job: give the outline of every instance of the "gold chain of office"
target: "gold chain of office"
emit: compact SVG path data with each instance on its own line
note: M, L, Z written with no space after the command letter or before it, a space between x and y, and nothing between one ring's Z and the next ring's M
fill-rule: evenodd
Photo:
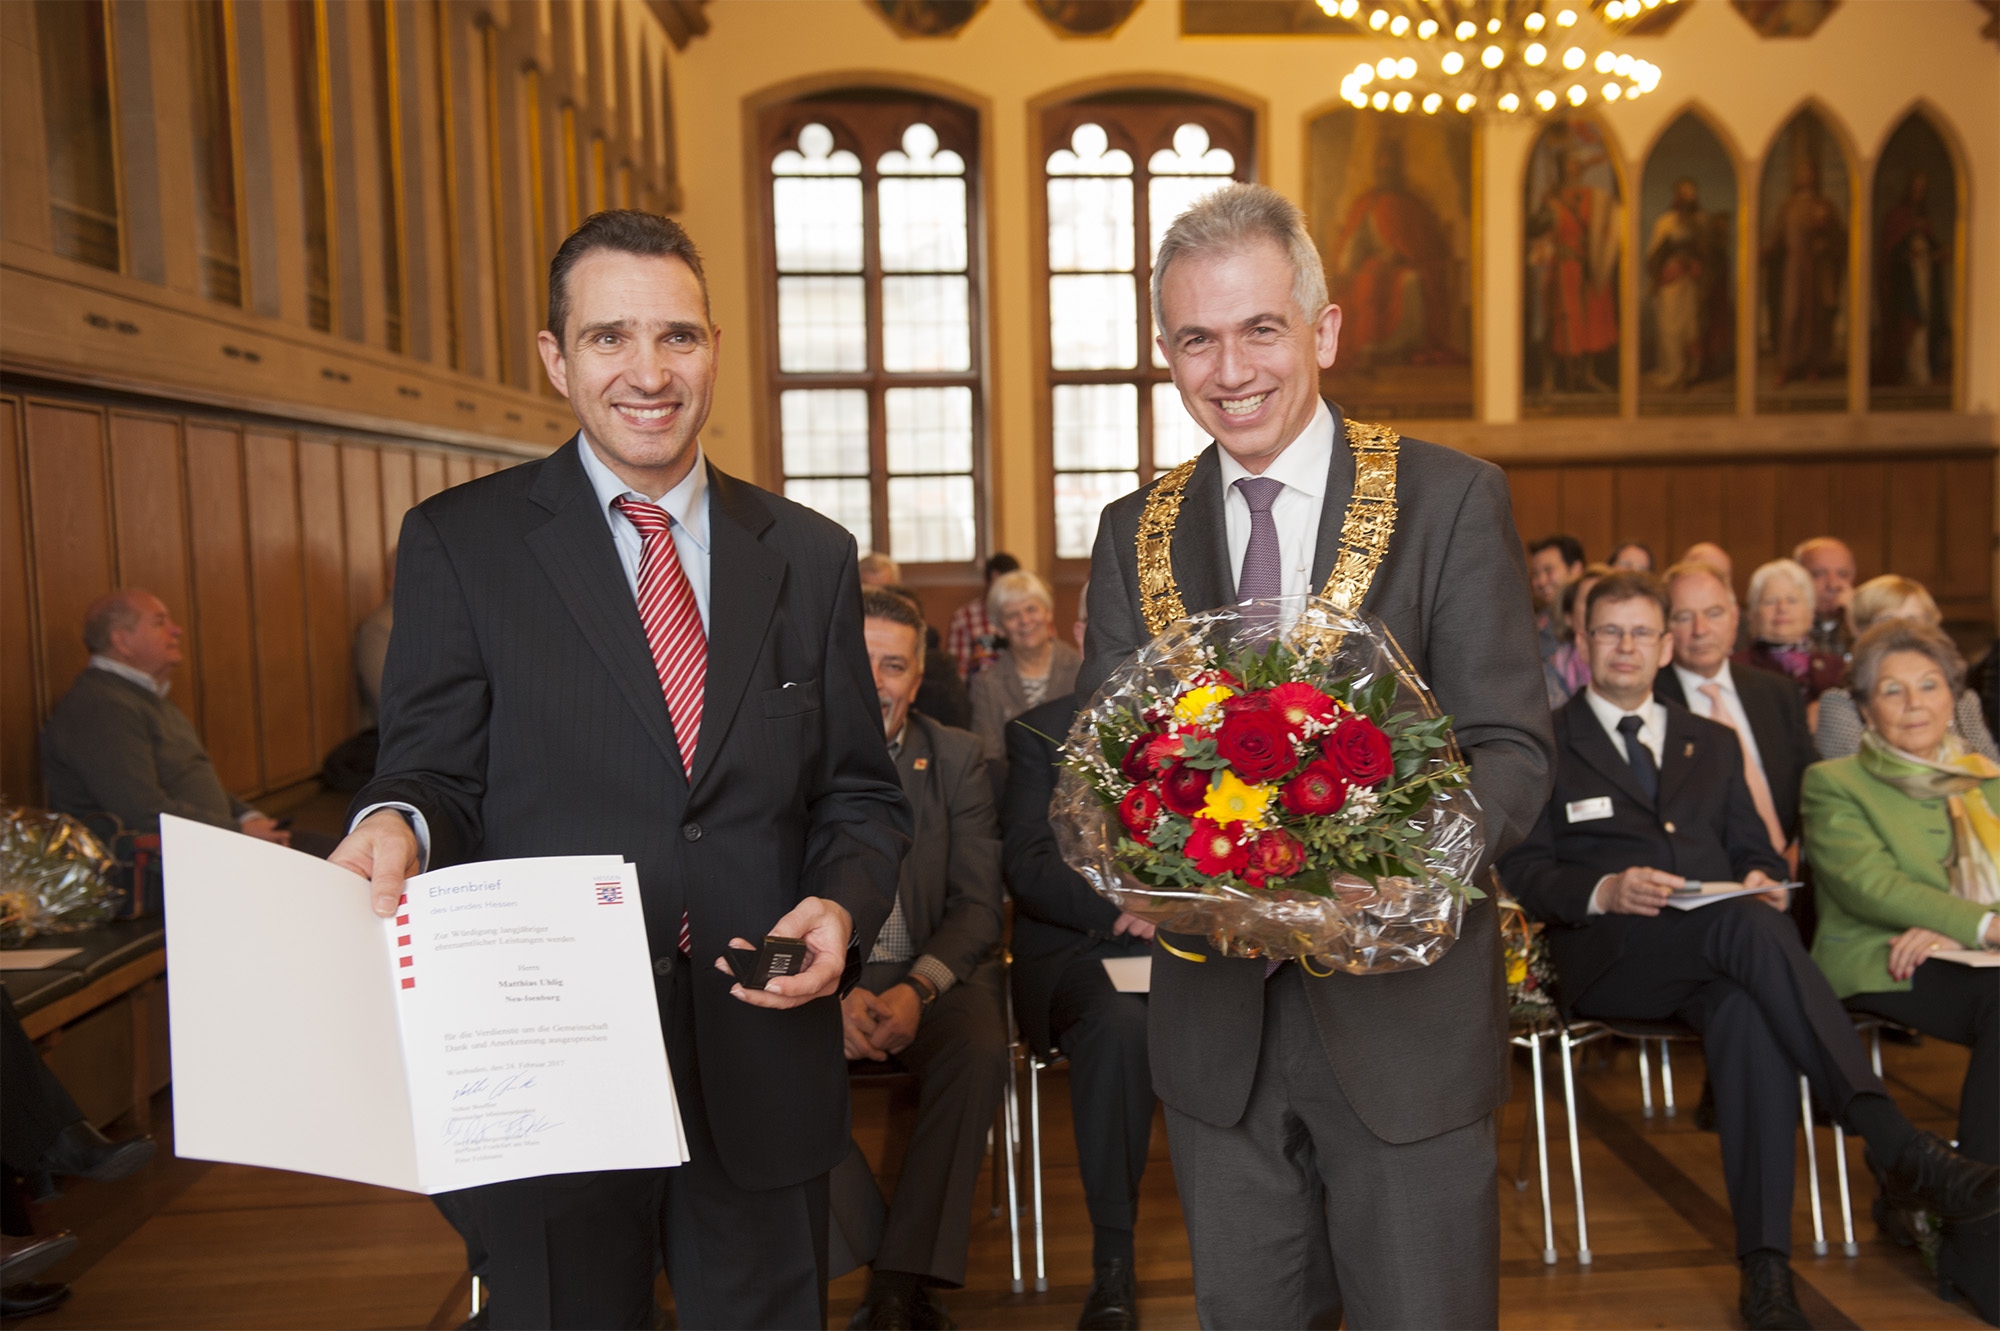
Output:
M1346 439L1355 459L1355 484L1343 521L1336 558L1321 595L1346 610L1358 610L1389 547L1396 520L1396 486L1399 434L1387 426L1349 420L1345 427ZM1188 615L1172 570L1171 542L1186 485L1197 464L1192 458L1163 475L1149 497L1138 526L1136 548L1141 610L1149 632L1156 635Z

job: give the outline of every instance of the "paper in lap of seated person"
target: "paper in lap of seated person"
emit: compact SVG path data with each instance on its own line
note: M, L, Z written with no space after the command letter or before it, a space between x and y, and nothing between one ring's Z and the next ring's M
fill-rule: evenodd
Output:
M689 1158L665 1054L635 869L615 856L535 858L467 864L410 878L396 918L377 918L356 875L310 856L233 832L169 816L162 822L177 1153L182 1156L314 1173L427 1194L539 1175L679 1165Z

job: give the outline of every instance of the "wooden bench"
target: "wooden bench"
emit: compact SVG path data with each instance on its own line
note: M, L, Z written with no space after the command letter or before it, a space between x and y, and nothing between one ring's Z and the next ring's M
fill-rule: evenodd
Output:
M74 934L48 935L33 940L33 948L81 948L78 954L41 970L0 972L27 1034L92 1123L101 1126L128 1114L141 1130L149 1129L151 1098L171 1081L164 921L157 916L116 922Z

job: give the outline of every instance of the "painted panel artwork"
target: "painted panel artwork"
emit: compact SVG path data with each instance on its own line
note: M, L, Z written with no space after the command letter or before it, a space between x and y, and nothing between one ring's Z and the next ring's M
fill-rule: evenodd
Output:
M1805 109L1780 130L1766 155L1759 197L1759 237L1757 409L1761 412L1842 411L1847 403L1848 341L1852 304L1848 278L1851 236L1849 167L1835 135L1816 113Z
M1315 119L1309 128L1309 219L1327 273L1330 296L1344 311L1338 360L1322 377L1324 392L1361 420L1464 418L1472 416L1472 128L1462 120L1411 120L1397 115L1344 108Z
M1874 248L1869 263L1872 301L1870 407L1877 410L1947 410L1952 406L1957 302L1956 234L1959 203L1954 160L1936 128L1922 113L1913 113L1890 135L1876 166L1872 203Z
M1671 124L1658 140L1646 163L1640 191L1640 414L1733 413L1736 387L1736 305L1734 273L1739 191L1733 162L1712 130L1698 115L1688 111Z
M1546 124L1530 154L1525 191L1523 411L1531 416L1614 415L1619 411L1620 291L1625 206L1621 181L1600 124L1583 117L1560 117Z

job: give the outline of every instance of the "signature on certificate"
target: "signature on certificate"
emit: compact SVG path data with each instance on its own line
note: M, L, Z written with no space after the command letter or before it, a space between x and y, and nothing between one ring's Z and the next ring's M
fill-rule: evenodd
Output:
M485 1103L494 1103L512 1092L528 1089L536 1085L534 1074L516 1073L501 1078L497 1083L483 1076L461 1084L452 1094L452 1102L456 1104L469 1099L483 1099Z
M521 1140L562 1126L560 1122L550 1120L530 1111L522 1114L500 1119L454 1118L447 1120L444 1129L445 1140L461 1148Z

